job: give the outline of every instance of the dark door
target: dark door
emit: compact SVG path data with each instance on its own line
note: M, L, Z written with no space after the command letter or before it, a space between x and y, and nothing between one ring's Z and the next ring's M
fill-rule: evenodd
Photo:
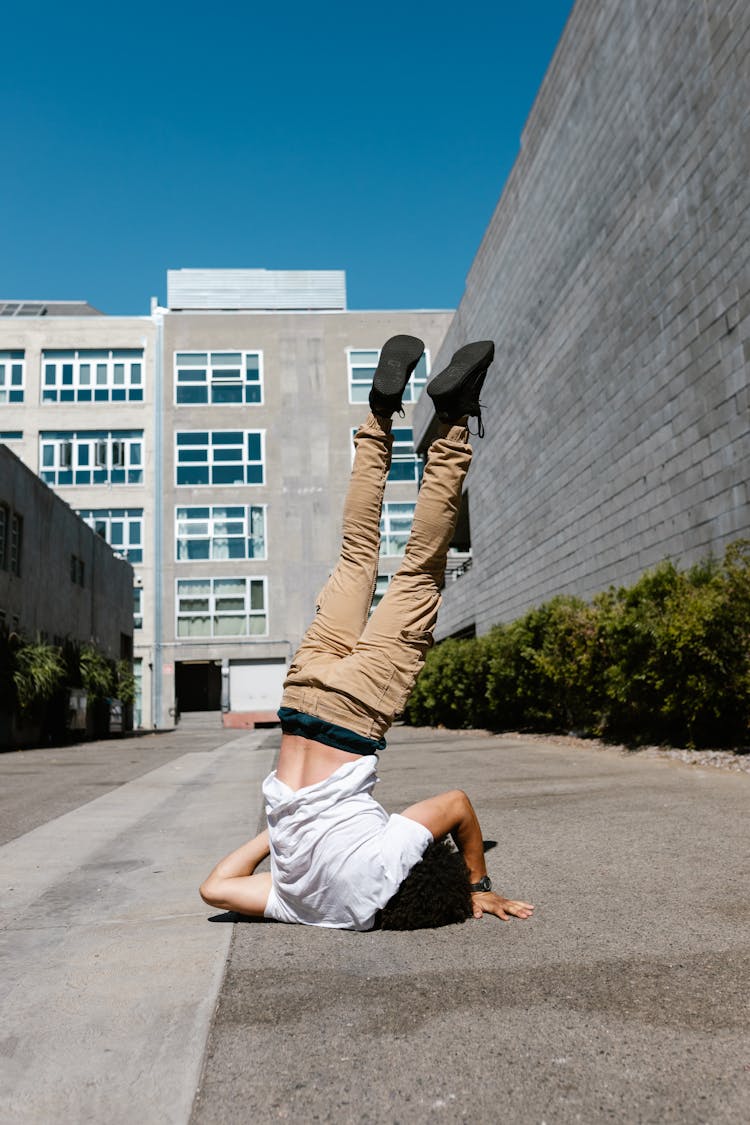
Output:
M177 705L180 713L199 711L219 711L221 707L221 666L211 661L204 662L178 662L175 668Z

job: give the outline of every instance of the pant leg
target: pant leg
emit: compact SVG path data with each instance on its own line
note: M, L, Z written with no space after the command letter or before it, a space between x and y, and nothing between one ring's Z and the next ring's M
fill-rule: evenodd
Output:
M312 672L311 662L338 660L352 652L364 628L376 583L379 553L382 500L390 466L392 449L391 420L370 414L355 435L355 456L344 508L341 553L337 564L319 596L316 615L291 663L285 683L285 695L282 705L299 707L287 698L286 689L308 683Z
M386 593L349 655L329 666L303 709L372 738L381 738L405 704L430 647L440 601L448 549L454 533L460 507L463 484L472 456L466 426L445 424L430 448L405 556Z

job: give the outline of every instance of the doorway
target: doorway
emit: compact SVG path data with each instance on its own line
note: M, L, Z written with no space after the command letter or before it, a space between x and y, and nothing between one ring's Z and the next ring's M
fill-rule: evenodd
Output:
M213 661L185 661L175 663L175 692L179 715L188 712L218 712L221 708L221 664Z

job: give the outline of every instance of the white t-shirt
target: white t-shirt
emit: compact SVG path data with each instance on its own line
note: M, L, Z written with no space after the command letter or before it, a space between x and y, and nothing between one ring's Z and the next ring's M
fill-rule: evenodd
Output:
M295 791L277 778L274 770L264 781L263 788L269 831L272 885L264 916L281 921L358 930L371 930L378 910L387 903L413 866L419 861L433 837L426 827L397 813L389 816L371 795L377 779L377 758L372 754L353 762L347 762L324 781Z

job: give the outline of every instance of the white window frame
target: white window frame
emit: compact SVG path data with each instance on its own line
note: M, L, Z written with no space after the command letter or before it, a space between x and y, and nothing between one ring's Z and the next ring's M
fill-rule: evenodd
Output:
M267 529L267 504L262 504L223 504L219 505L180 505L175 508L175 560L179 563L192 563L206 561L221 561L234 562L241 559L249 561L266 561L268 556ZM247 554L247 542L254 538L251 531L254 512L261 514L263 553ZM207 541L208 553L205 559L180 557L180 546L184 543L187 550L187 541ZM241 555L222 556L216 553L220 539L242 540L244 544L245 553ZM240 524L244 529L236 534L217 530L223 524ZM242 512L241 516L227 516L218 514L228 509L236 509ZM189 514L207 511L209 516ZM206 527L205 533L199 532L198 527ZM191 534L190 524L195 527Z
M347 353L348 392L350 404L367 404L375 370L380 357L381 348L359 348L348 347ZM429 378L431 369L429 349L426 349L404 390L402 401L405 405L417 402ZM371 357L365 360L356 357Z
M122 347L118 348L58 349L43 349L41 356L41 402L46 405L75 402L95 404L105 402L117 403L144 402L145 348Z
M198 640L204 639L233 641L238 637L260 637L269 635L268 580L266 576L226 575L227 576L199 578L176 578L175 592L176 638ZM242 609L225 609L221 615L225 619L245 620L246 629L242 632L224 633L214 631L216 619L220 614L219 605L223 591L220 584L241 583L245 586ZM204 633L182 632L180 623L196 617L208 618L209 631ZM263 609L252 609L252 591L259 586L263 592ZM253 619L265 619L264 629L260 631L249 629L248 624ZM205 608L182 608L185 602L205 602ZM191 597L191 587L208 586L208 592L194 590ZM227 600L237 600L236 593L234 597L225 594Z
M39 477L54 487L87 487L91 485L138 486L143 485L145 456L143 430L80 430L76 431L44 431L39 434ZM45 450L52 449L52 465L44 465ZM112 480L113 471L123 472L124 480ZM64 472L72 474L72 480L60 480L59 475ZM75 480L76 474L89 475L89 480ZM100 479L94 479L94 474L101 474ZM82 459L82 450L86 451Z
M21 349L0 350L0 404L13 406L24 404L26 384L26 370L25 351Z
M77 515L96 533L100 535L103 529L105 540L117 554L124 556L132 564L138 565L142 564L145 550L143 541L144 531L144 513L142 508L113 508L111 509L77 509ZM113 543L112 529L114 524L122 524L122 542L118 544ZM138 527L139 541L131 541L131 533L134 525Z
M407 501L389 500L383 502L380 524L380 556L393 558L403 556L405 552L405 547L410 534L416 505L416 501ZM411 509L408 529L404 532L395 530L394 523L397 519L405 519L404 513L397 512L398 508L402 509L407 508ZM397 539L404 539L404 547L398 551L389 549L392 541Z
M264 402L264 372L263 351L259 349L233 348L182 351L173 353L174 389L174 404L178 407L202 405L215 406L262 406ZM239 386L241 394L238 402L217 402L213 400L213 389L223 385ZM190 402L177 400L180 386L196 386L205 388L206 399ZM249 356L257 359L258 380L249 380L247 377ZM240 356L239 369L236 375L228 373L236 371L236 365L214 359L214 357ZM180 375L191 371L195 374L204 371L204 379L180 379ZM258 387L260 397L256 400L248 397L249 388ZM186 357L190 357L195 362L185 362Z
M424 468L424 464L417 454L414 442L413 428L409 426L398 426L394 425L391 431L394 437L391 470L388 479L399 483L419 483ZM399 465L411 465L413 470L412 474L407 476L393 476L394 468ZM411 438L399 437L399 434L407 432L411 434Z
M412 426L394 426L392 430L394 437L391 466L388 477L388 482L405 484L414 483L418 484L421 480L424 468L424 463L418 455L414 446ZM393 476L394 467L408 464L413 466L413 471L411 475L401 476ZM354 444L354 438L357 432L357 428L351 428L351 457L353 463L356 450ZM411 440L398 437L399 432L407 431L412 435Z
M205 488L230 487L262 487L266 482L266 465L265 430L258 429L248 430L235 430L218 429L214 430L175 430L175 487ZM178 482L179 469L192 466L207 466L209 480L202 482ZM228 481L214 479L214 470L226 464L242 465L242 480ZM260 459L251 461L247 457L246 453L249 435L257 435L260 439ZM191 459L180 461L180 450L205 450L207 455L205 460ZM241 449L242 459L222 459L215 456L219 450ZM238 438L234 443L227 441L220 442L212 440L216 434L234 435ZM248 480L250 469L260 465L261 480ZM179 438L191 435L196 439L205 435L206 441L195 440L181 443Z

